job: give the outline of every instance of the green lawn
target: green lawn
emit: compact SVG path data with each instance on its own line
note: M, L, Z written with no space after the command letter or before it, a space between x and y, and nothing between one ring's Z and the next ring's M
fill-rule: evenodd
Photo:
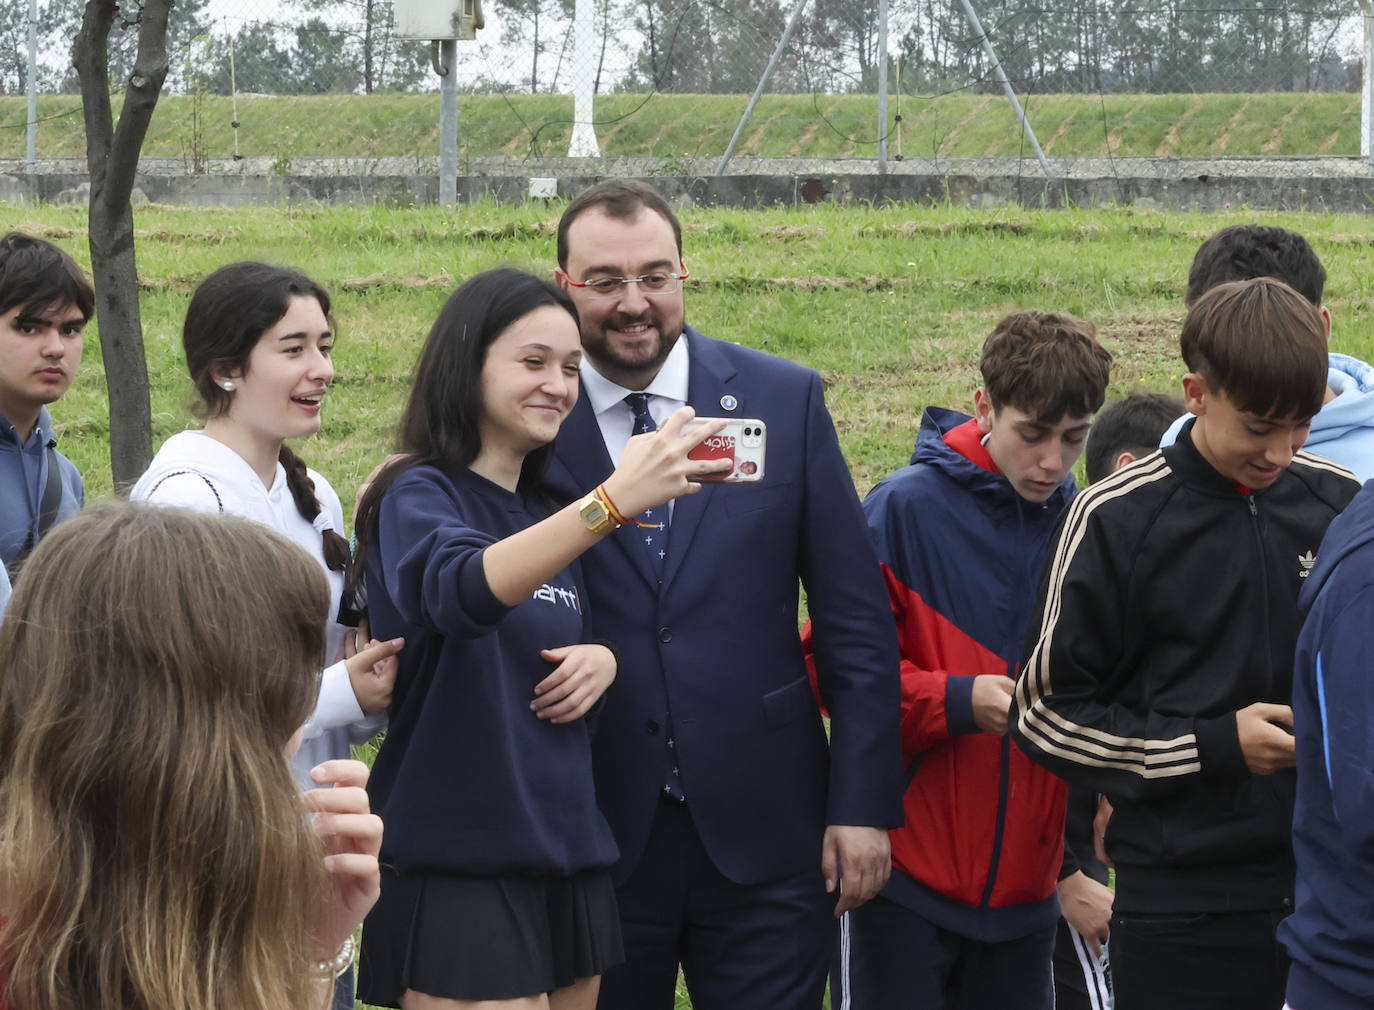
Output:
M1332 347L1368 359L1374 356L1374 235L1364 217L1237 212L1214 216L1137 210L977 212L954 206L908 206L689 211L684 214L684 242L693 277L687 295L690 322L707 332L803 362L818 369L859 491L907 461L924 404L969 408L981 341L1001 315L1021 307L1063 310L1093 319L1115 359L1111 396L1142 388L1176 390L1181 369L1176 340L1187 267L1200 240L1224 224L1257 220L1307 233L1329 270L1327 301L1335 321ZM235 259L254 257L304 266L335 295L337 379L327 399L323 432L298 450L333 482L350 511L353 488L388 449L417 350L442 301L461 278L503 262L542 272L552 268L558 207L477 205L453 209L140 209L137 214L139 260L157 442L191 424L192 391L180 355L179 328L190 290L208 270ZM64 450L84 472L90 498L109 497L107 399L101 372L96 321L80 378L55 411ZM0 227L18 227L53 240L87 263L83 209L0 206Z
M1320 93L1113 95L1021 95L1045 153L1054 156L1146 156L1359 154L1360 108L1358 93ZM438 94L377 94L267 97L164 96L153 119L144 154L195 161L195 155L224 158L234 153L274 158L284 171L294 158L324 156L436 158L438 154ZM745 95L612 94L596 99L597 132L604 156L719 157L748 101ZM1028 152L1014 114L1002 96L959 91L936 96L890 96L889 154L910 157L1025 156ZM782 157L876 156L876 95L764 95L741 143L739 156ZM572 97L545 95L483 95L459 97L459 157L564 155L568 150ZM84 156L85 146L79 96L40 96L36 148L41 156ZM0 157L21 157L25 146L26 99L0 96ZM233 122L240 122L235 148Z

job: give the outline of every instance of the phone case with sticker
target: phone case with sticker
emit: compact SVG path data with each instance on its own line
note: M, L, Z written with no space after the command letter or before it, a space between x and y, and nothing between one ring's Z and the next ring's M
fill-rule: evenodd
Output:
M721 475L699 478L704 482L741 483L762 481L765 472L766 426L762 420L747 418L697 418L684 427L684 434L689 434L698 426L707 422L722 420L726 422L726 427L718 433L709 437L689 452L689 458L700 460L730 459L733 467Z

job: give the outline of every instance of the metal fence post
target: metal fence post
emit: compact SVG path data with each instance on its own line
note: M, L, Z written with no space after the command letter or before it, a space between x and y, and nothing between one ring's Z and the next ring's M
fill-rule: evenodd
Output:
M27 113L26 136L26 169L30 172L34 170L36 163L36 140L37 48L38 14L37 0L30 0L29 9L27 68Z
M1374 2L1370 0L1360 0L1363 26L1362 45L1361 154L1371 169L1374 169Z
M794 31L807 4L807 0L797 0L796 5L780 39L760 78L759 82L716 170L715 176L722 176L761 96Z
M878 163L880 173L885 173L887 168L888 92L888 0L879 0L878 53L879 62L878 67Z
M969 0L960 0L966 15L975 33L979 38L991 63L994 74L1001 84L1021 123L1022 127L1047 178L1054 178L1053 174L1027 117L996 54L991 42Z
M441 100L439 174L439 202L441 206L455 205L457 201L457 105L456 42L453 38L439 41L439 63L445 69L440 83Z

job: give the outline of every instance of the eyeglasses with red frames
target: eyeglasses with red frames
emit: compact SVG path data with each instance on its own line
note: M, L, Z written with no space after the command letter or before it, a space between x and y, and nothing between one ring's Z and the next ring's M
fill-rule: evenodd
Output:
M591 298L608 299L619 297L627 284L637 284L642 294L664 294L675 293L681 289L683 280L690 276L689 270L682 263L680 273L665 271L654 271L635 277L618 277L604 276L592 277L582 283L566 277L566 283L571 286L584 289Z

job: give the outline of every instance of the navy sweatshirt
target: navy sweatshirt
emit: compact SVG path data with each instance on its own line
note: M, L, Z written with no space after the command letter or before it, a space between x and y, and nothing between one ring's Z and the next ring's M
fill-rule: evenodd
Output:
M1279 936L1293 956L1286 998L1295 1010L1341 1010L1374 1007L1374 665L1374 481L1370 482L1330 525L1298 602L1307 616L1297 646L1293 699L1298 768L1293 840L1297 872L1294 913L1279 926Z
M587 719L557 726L538 719L530 709L535 686L556 667L540 657L539 650L582 642L585 593L577 566L566 568L519 605L509 609L492 594L482 567L485 547L540 520L544 514L521 498L469 471L449 475L430 467L417 467L399 477L381 501L376 553L365 578L374 637L407 639L389 714L390 728L376 760L369 788L372 804L386 824L382 860L402 871L482 875L566 875L614 863L618 850L595 800Z

